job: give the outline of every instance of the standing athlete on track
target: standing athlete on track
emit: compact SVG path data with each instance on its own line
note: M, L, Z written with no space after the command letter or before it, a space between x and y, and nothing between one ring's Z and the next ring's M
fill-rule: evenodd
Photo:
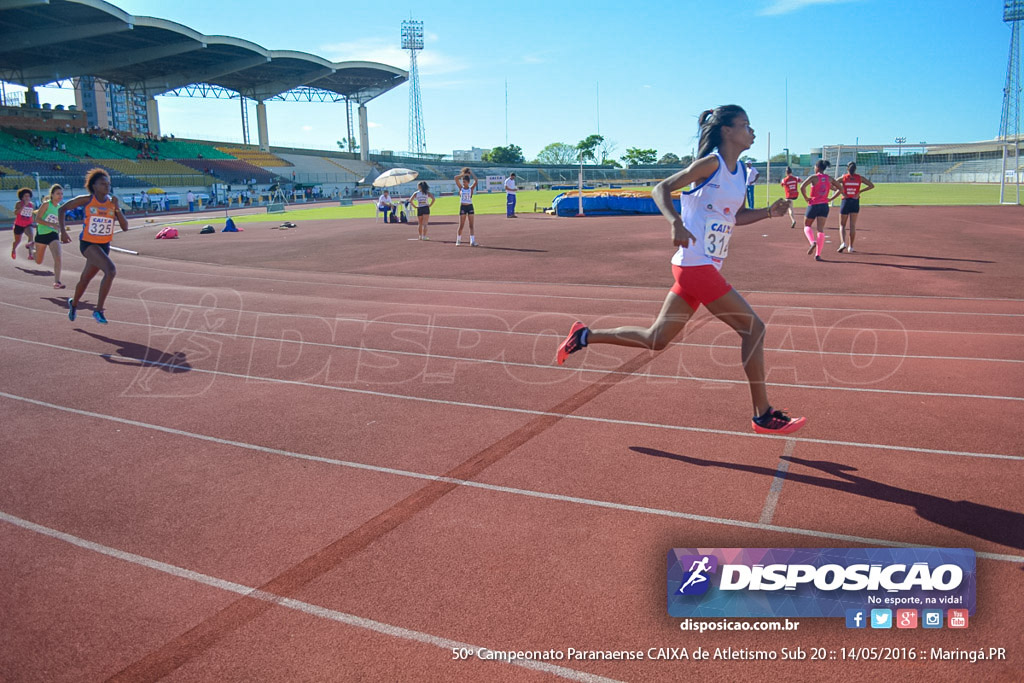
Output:
M799 188L800 178L793 174L792 167L787 167L785 177L780 181L780 185L784 188L785 198L791 202L788 210L788 214L791 220L791 229L795 227L795 218L794 216L792 202L799 197Z
M832 190L840 191L841 186L825 172L830 164L827 160L819 159L815 165L815 175L809 176L800 186L800 191L808 205L805 215L805 224L804 231L810 243L808 255L815 253L815 261L822 261L821 254L824 246L825 236L824 230L827 217L829 213L830 194ZM807 195L806 188L811 185L811 195ZM817 221L817 235L812 227Z
M113 236L115 221L123 231L128 231L128 224L116 197L110 195L111 183L107 171L96 167L87 173L84 185L90 194L77 196L58 209L58 223L62 242L67 243L71 241L65 226L65 213L84 206L85 219L80 239L80 251L87 261L72 298L68 299L68 319L74 322L80 300L90 282L96 274L102 271L104 275L100 285L99 296L93 314L94 319L101 324L107 323L104 312L105 302L116 274L116 268L109 256L110 246Z
M419 239L429 241L427 233L430 215L430 207L434 204L435 198L433 194L429 192L429 185L424 181L420 181L417 186L417 191L410 197L410 202L416 205L417 211L418 235Z
M782 215L791 203L783 198L764 209L744 209L746 174L738 160L741 153L751 147L755 137L746 113L738 105L727 105L701 113L699 158L687 168L659 183L652 192L652 197L671 225L672 243L679 248L671 260L675 283L666 297L659 315L650 327L622 327L604 330L591 330L578 321L558 349L556 359L561 365L569 355L590 344L599 343L662 350L682 332L687 322L701 304L741 336L741 359L749 382L754 411L752 426L757 433L784 434L795 432L805 424L806 418L790 418L782 410L774 410L768 401L763 347L765 325L744 299L718 272L727 256L734 227ZM692 185L694 189L683 192L681 217L672 204L671 192Z
M478 246L475 239L474 228L474 215L473 196L478 183L478 179L469 167L465 167L454 179L459 190L460 204L459 226L455 245L460 246L464 226L468 217L470 240L470 246Z
M855 229L860 207L859 200L861 194L875 188L871 181L856 173L856 162L850 162L847 167L847 173L840 178L842 199L840 208L841 234L841 246L836 250L840 253L854 253ZM849 218L849 233L847 236L847 222Z

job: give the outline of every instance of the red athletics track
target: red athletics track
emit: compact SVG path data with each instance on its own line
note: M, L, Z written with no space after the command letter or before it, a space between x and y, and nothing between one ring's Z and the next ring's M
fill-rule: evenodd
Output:
M249 223L242 234L199 235L189 226L177 242L153 242L154 225L115 238L141 256L115 255L119 270L103 327L90 318L95 283L72 324L44 266L20 258L1 265L0 498L0 680L587 680L751 680L768 674L802 678L899 676L902 680L1021 679L1024 671L1019 614L1023 609L1024 509L1019 483L1024 459L1024 301L1019 294L1024 213L1018 208L866 208L854 255L835 255L836 230L824 264L811 261L802 234L780 219L739 233L724 272L767 322L772 402L810 419L794 438L762 437L749 432L749 399L734 333L702 312L673 346L658 354L613 348L588 349L560 368L551 364L555 346L574 318L606 325L650 321L668 289L670 249L663 220L477 216L482 248L453 247L454 218L434 217L430 244L407 240L413 229L361 220L304 223L289 232ZM971 547L978 552L978 609L966 631L847 632L840 620L803 620L798 632L684 633L665 611L665 555L673 547L908 545ZM1007 662L879 662L451 661L454 646L505 650L644 650L661 647L769 649L878 646L1007 649ZM83 262L75 245L65 249L65 282L72 286Z

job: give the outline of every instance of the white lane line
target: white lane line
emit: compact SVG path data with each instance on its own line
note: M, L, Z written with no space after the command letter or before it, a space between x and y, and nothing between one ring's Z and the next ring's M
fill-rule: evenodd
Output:
M560 413L469 402L438 399L301 381L202 369L184 365L139 359L135 359L142 365L240 379L249 382L256 381L326 390L382 398L397 399L430 404L451 406L537 416L561 417L570 420L688 432L735 436L758 439L792 439L798 442L906 452L1024 461L1024 456L938 449L871 443L793 437L678 425ZM102 357L106 355L92 351L16 338L0 335L4 339L91 356ZM0 391L0 396L8 395Z
M452 648L482 649L481 647L339 611L261 590L253 587L219 578L91 541L48 527L0 511L0 520L17 527L103 555L189 581L300 612L319 618L378 633L391 637L431 645L451 652ZM551 674L570 680L594 682L614 682L615 680L565 667L531 659L497 661ZM500 646L486 649L501 650Z
M944 301L985 301L1015 303L1024 302L1024 299L1009 299L974 297L945 297L885 294L798 292L779 292L756 290L742 290L747 294L762 294L790 296L828 296L911 299L930 299ZM465 290L445 290L431 289L423 291L444 294L464 294L521 297L525 296L546 299L566 299L582 301L597 301L659 304L665 299L609 299L605 297L586 297L546 294ZM599 287L613 289L633 289L666 292L668 288L622 286L618 285L571 285L552 283L535 283L434 278L420 278L414 275L402 275L402 278L440 282L470 283L489 285L516 285L549 288L574 287ZM989 313L970 311L861 309L857 308L828 308L813 306L819 310L838 310L966 315L990 315L1014 317L1024 317L1024 313ZM203 275L209 278L221 278L309 286L309 281L280 278L263 278L257 275L223 274L215 272L189 272L188 275ZM407 291L407 287L388 287L380 285L355 285L348 283L316 282L316 286L343 287L361 289ZM181 270L131 263L130 267L181 275ZM381 278L381 276L368 273L337 273L313 271L312 274L364 276L364 278ZM199 261L186 261L216 267L225 267L221 264ZM765 307L772 307L772 304L758 304ZM386 280L394 280L389 274ZM792 306L777 306L785 309Z
M374 347L303 341L284 337L268 337L185 328L167 327L129 321L113 321L117 325L134 326L158 330L161 334L169 332L189 332L205 336L222 336L240 340L264 341L274 343L372 353L383 355L415 357L429 359L454 361L459 363L533 369L547 372L578 373L631 376L653 379L671 379L681 381L748 386L746 380L661 374L650 372L630 372L589 368L570 368L548 364L527 363L446 355L442 354L392 350ZM1016 401L1024 403L1024 397L892 389L869 387L842 386L770 382L773 387L826 391L836 391L929 397ZM31 344L43 343L22 338L12 337L0 334L0 338ZM43 314L65 316L57 311L45 311L17 306ZM85 351L68 347L58 347L63 349Z
M665 292L666 288L662 286L620 285L601 283L563 283L530 281L484 280L464 278L448 278L408 275L383 275L367 273L310 271L310 275L338 276L386 280L405 279L419 281L466 283L476 283L488 285L518 285L525 286L599 288ZM943 301L976 301L1006 303L1024 303L1024 298L1000 297L968 297L850 292L809 292L778 290L737 290L745 294L763 294L776 296L913 299ZM251 265L233 266L209 262L193 261L179 261L184 265L243 268L267 272L277 272L277 269ZM267 278L252 276L237 276L249 279L308 284L310 282L275 278ZM130 266L182 275L180 271L158 268L134 263ZM149 254L145 255L163 261L170 261L174 259ZM213 273L203 272L192 273L188 275L200 275L217 276ZM332 284L327 282L318 282L315 284ZM79 254L71 253L76 258Z
M565 334L464 327L383 320L377 320L366 317L331 317L308 314L281 313L207 306L195 304L150 301L126 297L107 297L115 300L171 307L245 314L257 317L281 317L330 323L347 322L358 322L365 326L378 325L434 330L443 330L484 334L523 336L535 338L563 339ZM999 358L903 354L859 353L848 351L829 351L808 349L767 348L764 350L776 353L810 354L820 356L834 356L856 358L889 358L926 360L991 362L1002 363L1024 363L1023 359L1005 359ZM722 344L705 344L679 341L671 342L669 346L721 349L740 349L740 345ZM0 305L32 312L64 316L64 313L0 301ZM952 331L905 330L862 328L837 328L864 331L887 332L959 333ZM992 333L993 336L1024 336L1011 333ZM820 329L812 326L786 325L784 327ZM144 324L114 320L115 324ZM987 333L961 332L965 334L977 334L987 337ZM157 325L151 326L160 329L178 329ZM715 319L706 319L711 323ZM203 330L188 330L199 332Z
M795 441L788 438L785 447L765 501L759 521L763 524L769 524L773 517L790 463L788 459L792 455L795 448Z
M890 547L931 547L919 544L911 544L895 541L739 520L613 502L484 483L355 462L340 460L231 440L95 412L82 410L0 392L2 397L64 412L218 444L263 453L332 465L472 488L594 507L736 527L873 545L882 545ZM977 552L977 556L1001 561L1024 562L1024 556L984 552Z
M589 297L513 292L434 289L425 289L422 293L437 293L482 296L524 297L581 301L593 301L605 303L636 303L654 305L662 303L663 299L642 299ZM893 313L916 314L954 315L1024 318L1024 313L999 313L964 311L877 309L834 307L780 305L760 303L758 308L798 309L824 311L835 311L861 313ZM394 287L379 285L365 285L331 282L317 282L316 286L324 286L391 291L401 294L408 294L407 287ZM230 275L229 279L242 279L303 285L309 287L309 280L295 280L236 275ZM132 263L131 267L170 273L181 277L181 271L159 268ZM228 276L216 273L199 272L188 274L223 278ZM544 283L533 283L540 287L553 287Z

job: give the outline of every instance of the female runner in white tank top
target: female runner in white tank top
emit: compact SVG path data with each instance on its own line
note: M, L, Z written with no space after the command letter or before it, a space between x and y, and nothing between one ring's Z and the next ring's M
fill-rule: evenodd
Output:
M741 337L741 359L749 382L754 411L752 426L757 433L786 434L798 431L806 421L805 417L791 418L782 411L773 409L768 401L763 346L765 325L740 294L725 281L719 271L729 252L734 227L784 215L791 203L783 198L764 209L745 209L746 175L738 156L752 146L755 137L744 109L734 105L727 105L701 113L700 157L687 168L659 183L652 192L652 197L670 224L673 245L678 248L672 260L675 283L665 300L657 319L648 328L628 326L594 331L577 322L559 348L556 359L560 365L572 353L590 344L601 343L661 350L680 334L695 311L702 304L714 315L734 329ZM682 216L673 207L671 193L693 184L694 188L681 196Z

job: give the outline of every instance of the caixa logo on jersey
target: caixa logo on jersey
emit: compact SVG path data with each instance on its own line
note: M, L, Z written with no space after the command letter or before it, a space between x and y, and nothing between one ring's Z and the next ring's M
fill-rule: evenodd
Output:
M923 548L675 548L668 553L667 590L669 615L678 617L844 617L848 608L959 608L974 613L976 583L974 551L969 549Z

